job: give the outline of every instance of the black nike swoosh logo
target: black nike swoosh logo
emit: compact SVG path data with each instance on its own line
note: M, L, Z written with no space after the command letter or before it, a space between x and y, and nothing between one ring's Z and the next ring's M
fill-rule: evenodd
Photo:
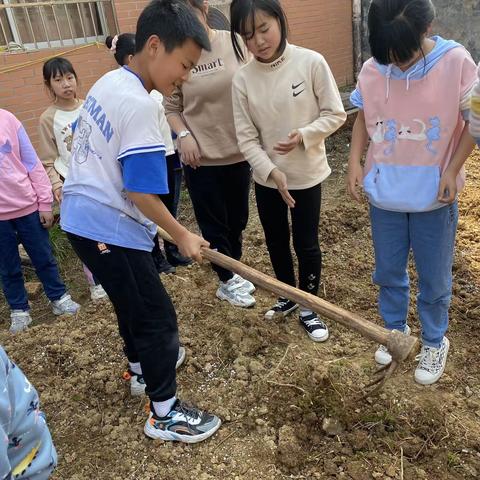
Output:
M295 90L303 84L306 82L304 81L302 81L302 82L296 85L292 84L292 90Z
M297 97L299 95L306 90L304 89L299 92L293 92L293 97Z

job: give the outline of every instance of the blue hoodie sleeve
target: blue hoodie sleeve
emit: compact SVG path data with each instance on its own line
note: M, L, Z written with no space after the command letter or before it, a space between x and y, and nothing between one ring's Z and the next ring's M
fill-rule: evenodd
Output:
M57 463L57 455L46 423L44 414L40 411L38 394L23 373L7 356L4 350L0 346L0 480L15 478L15 480L47 480L50 476Z
M363 99L362 95L358 86L357 87L350 95L350 100L351 104L358 108L363 110L364 106L363 103Z

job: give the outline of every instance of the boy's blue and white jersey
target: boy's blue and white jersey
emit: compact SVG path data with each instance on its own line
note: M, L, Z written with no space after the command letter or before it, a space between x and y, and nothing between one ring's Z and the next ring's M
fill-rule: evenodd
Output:
M125 67L107 73L95 83L89 92L82 109L75 129L69 173L63 189L63 201L61 207L61 225L64 230L94 240L124 247L150 251L153 245L152 240L156 232L156 225L145 217L127 196L127 191L154 194L168 194L167 171L165 157L165 146L160 133L158 106L145 89L141 80L134 72Z

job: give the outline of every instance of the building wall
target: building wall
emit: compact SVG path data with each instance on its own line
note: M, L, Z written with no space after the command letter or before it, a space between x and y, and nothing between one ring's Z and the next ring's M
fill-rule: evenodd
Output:
M437 13L437 17L433 26L433 33L438 34L448 39L452 39L457 41L466 47L472 55L475 61L480 62L480 0L433 0ZM370 53L368 45L367 17L370 0L362 0L363 34L362 45L363 57L364 61L370 57Z
M350 0L282 0L288 16L291 33L290 42L320 51L325 56L330 65L339 84L344 85L352 82L352 53L351 4ZM49 105L50 99L42 81L42 63L48 58L72 49L67 47L54 49L15 53L0 53L0 107L12 111L24 124L34 144L37 145L38 137L37 129L39 116ZM104 45L88 45L63 55L70 59L76 70L80 81L80 96L84 97L91 86L101 75L117 66L113 58ZM139 14L149 0L115 0L118 24L121 32L135 32L136 22ZM211 0L211 4L216 6L228 14L229 0Z

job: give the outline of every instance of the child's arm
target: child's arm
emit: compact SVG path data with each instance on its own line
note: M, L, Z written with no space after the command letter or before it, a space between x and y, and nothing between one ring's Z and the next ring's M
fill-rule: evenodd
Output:
M471 135L475 138L478 145L480 145L480 66L479 64L478 73L478 81L472 92L470 110L470 131Z
M8 366L4 362L0 354L0 480L11 479L12 469L8 455L9 440L9 431L12 419L11 416L11 407L9 393L7 386L7 370Z
M347 184L347 188L348 192L352 198L361 203L361 198L357 187L362 187L363 183L363 169L361 165L361 160L368 143L369 138L367 128L366 130L365 118L363 110L359 110L353 127L351 145L348 165Z
M264 182L266 182L275 166L261 145L258 131L250 115L248 99L242 81L237 74L233 80L232 94L234 119L237 139L239 148L241 152L259 178Z
M182 162L187 165L196 168L200 166L201 156L200 149L197 142L192 133L182 138L178 137L179 133L188 129L182 117L183 109L183 95L181 89L176 89L172 96L164 98L164 104L166 117L171 129L177 134L177 143L180 153Z
M183 255L194 259L198 262L203 261L200 252L202 247L208 247L209 243L202 238L189 231L178 222L175 219L157 195L128 191L127 194L130 199L145 216L162 228L167 231L175 241Z
M27 171L33 188L37 195L38 207L41 222L45 228L50 228L53 222L52 205L53 200L52 191L52 186L43 166L38 157L23 126L20 126L17 132L21 161Z
M320 111L320 117L307 126L298 129L305 148L308 150L311 146L318 145L342 126L347 118L335 79L325 59L319 55L318 60L314 66L313 79L313 87ZM290 133L290 139L294 139L295 131ZM284 142L280 142L277 146L281 149ZM282 151L284 154L289 152Z
M464 127L459 143L452 160L442 175L439 188L438 199L440 202L448 204L455 201L457 193L457 186L456 179L462 167L471 153L475 145L475 142L469 132L469 126L467 121Z
M40 117L39 130L39 157L49 177L54 195L57 201L61 201L61 191L63 183L59 174L54 167L54 163L59 154L57 146L53 136L53 117L48 111Z

